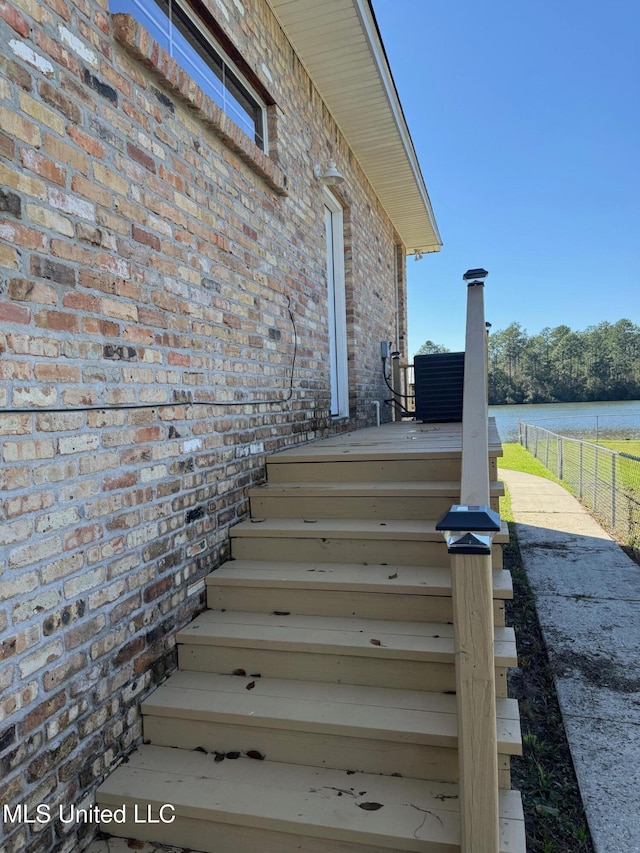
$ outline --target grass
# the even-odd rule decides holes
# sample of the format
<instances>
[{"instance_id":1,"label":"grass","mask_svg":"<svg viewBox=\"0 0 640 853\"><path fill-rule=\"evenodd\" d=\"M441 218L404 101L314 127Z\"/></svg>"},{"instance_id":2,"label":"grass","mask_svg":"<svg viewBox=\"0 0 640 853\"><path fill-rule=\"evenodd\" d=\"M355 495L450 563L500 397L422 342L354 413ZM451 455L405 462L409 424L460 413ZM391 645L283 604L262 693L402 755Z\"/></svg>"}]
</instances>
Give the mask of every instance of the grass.
<instances>
[{"instance_id":1,"label":"grass","mask_svg":"<svg viewBox=\"0 0 640 853\"><path fill-rule=\"evenodd\" d=\"M502 518L509 523L510 540L504 551L505 568L511 572L514 586L514 600L507 603L507 623L515 627L519 653L518 668L509 674L510 695L519 700L523 743L523 756L511 758L513 787L521 792L524 806L528 853L594 853L556 695L553 677L537 615L535 598L528 582L515 533L510 497L507 490L499 505ZM498 466L506 469L522 471L558 481L541 463L519 445L506 444Z\"/></svg>"},{"instance_id":2,"label":"grass","mask_svg":"<svg viewBox=\"0 0 640 853\"><path fill-rule=\"evenodd\" d=\"M640 458L640 440L633 440L629 439L623 440L613 440L595 439L591 438L585 440L608 448L615 451L632 455Z\"/></svg>"},{"instance_id":3,"label":"grass","mask_svg":"<svg viewBox=\"0 0 640 853\"><path fill-rule=\"evenodd\" d=\"M535 475L549 479L557 483L562 482L556 477L541 462L519 444L515 443L503 444L503 457L498 457L498 467L503 469L519 471Z\"/></svg>"}]
</instances>

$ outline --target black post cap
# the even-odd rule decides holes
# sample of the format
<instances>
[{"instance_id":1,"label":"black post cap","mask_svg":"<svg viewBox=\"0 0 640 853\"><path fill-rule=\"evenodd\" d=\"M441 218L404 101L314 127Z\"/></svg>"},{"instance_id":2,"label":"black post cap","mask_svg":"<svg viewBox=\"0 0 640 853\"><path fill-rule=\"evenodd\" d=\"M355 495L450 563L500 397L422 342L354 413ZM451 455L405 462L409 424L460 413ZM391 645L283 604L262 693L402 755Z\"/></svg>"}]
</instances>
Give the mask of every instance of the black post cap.
<instances>
[{"instance_id":1,"label":"black post cap","mask_svg":"<svg viewBox=\"0 0 640 853\"><path fill-rule=\"evenodd\" d=\"M500 531L500 518L499 514L486 505L453 505L441 518L434 528L439 531L447 530L476 532L483 531Z\"/></svg>"},{"instance_id":2,"label":"black post cap","mask_svg":"<svg viewBox=\"0 0 640 853\"><path fill-rule=\"evenodd\" d=\"M487 277L489 273L485 270L481 268L468 270L463 276L463 281L468 281L476 279L483 279Z\"/></svg>"}]
</instances>

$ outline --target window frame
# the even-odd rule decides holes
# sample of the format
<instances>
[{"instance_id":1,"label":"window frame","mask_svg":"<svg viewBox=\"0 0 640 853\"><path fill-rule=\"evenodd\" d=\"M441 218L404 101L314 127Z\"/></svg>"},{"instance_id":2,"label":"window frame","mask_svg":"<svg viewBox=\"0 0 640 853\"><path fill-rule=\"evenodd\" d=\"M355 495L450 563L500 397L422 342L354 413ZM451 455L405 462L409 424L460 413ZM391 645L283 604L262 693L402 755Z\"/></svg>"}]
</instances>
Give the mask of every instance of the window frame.
<instances>
[{"instance_id":1,"label":"window frame","mask_svg":"<svg viewBox=\"0 0 640 853\"><path fill-rule=\"evenodd\" d=\"M112 13L122 12L133 15L143 27L148 26L147 19L153 22L157 19L153 13L164 18L169 24L168 45L160 44L174 58L181 69L187 73L236 126L244 132L260 150L267 155L269 151L267 103L251 84L192 5L184 0L134 0L128 3L111 0L110 4ZM175 44L171 37L172 26L177 28L192 53L210 72L213 78L222 87L222 96L214 96L215 87L201 84L176 56ZM230 103L238 106L234 109L226 109L227 97ZM243 123L236 120L234 112L246 119ZM180 22L180 27L173 24L176 19ZM213 65L220 65L221 74ZM248 131L253 122L253 130ZM143 19L137 18L136 13Z\"/></svg>"}]
</instances>

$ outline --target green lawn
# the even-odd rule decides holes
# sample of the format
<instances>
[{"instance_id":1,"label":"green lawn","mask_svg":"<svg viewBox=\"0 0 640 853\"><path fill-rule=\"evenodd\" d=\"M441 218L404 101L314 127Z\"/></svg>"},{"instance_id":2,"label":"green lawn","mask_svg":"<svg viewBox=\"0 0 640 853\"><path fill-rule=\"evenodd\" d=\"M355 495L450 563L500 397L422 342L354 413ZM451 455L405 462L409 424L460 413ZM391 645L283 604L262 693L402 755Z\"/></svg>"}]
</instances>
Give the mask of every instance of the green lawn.
<instances>
[{"instance_id":1,"label":"green lawn","mask_svg":"<svg viewBox=\"0 0 640 853\"><path fill-rule=\"evenodd\" d=\"M588 439L587 440L605 447L617 452L629 454L640 458L640 440L618 440Z\"/></svg>"},{"instance_id":2,"label":"green lawn","mask_svg":"<svg viewBox=\"0 0 640 853\"><path fill-rule=\"evenodd\" d=\"M507 443L503 445L503 457L498 457L497 461L498 467L508 470L514 470L532 474L550 479L558 483L560 482L543 464L530 453L517 443Z\"/></svg>"}]
</instances>

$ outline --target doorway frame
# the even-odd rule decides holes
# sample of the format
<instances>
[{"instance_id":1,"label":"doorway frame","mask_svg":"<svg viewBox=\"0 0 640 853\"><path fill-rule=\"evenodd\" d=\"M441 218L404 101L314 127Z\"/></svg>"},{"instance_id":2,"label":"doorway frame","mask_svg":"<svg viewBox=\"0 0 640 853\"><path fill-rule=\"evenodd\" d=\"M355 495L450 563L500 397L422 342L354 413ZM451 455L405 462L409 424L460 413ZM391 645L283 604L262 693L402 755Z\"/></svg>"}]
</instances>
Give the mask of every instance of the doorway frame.
<instances>
[{"instance_id":1,"label":"doorway frame","mask_svg":"<svg viewBox=\"0 0 640 853\"><path fill-rule=\"evenodd\" d=\"M335 419L349 417L348 360L347 335L345 267L344 250L344 210L338 199L327 188L323 186L323 207L324 211L327 266L328 331L329 335L330 357L331 416ZM328 216L327 212L330 216L330 228Z\"/></svg>"}]
</instances>

